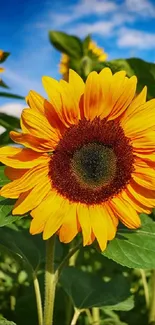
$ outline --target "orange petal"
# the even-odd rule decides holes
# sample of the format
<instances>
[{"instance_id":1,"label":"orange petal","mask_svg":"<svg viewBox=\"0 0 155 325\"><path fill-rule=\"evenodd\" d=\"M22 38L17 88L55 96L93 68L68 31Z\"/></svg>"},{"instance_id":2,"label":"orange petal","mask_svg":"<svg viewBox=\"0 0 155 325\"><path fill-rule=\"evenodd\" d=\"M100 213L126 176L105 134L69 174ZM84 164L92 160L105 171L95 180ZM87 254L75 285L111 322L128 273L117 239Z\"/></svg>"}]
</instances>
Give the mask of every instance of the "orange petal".
<instances>
[{"instance_id":1,"label":"orange petal","mask_svg":"<svg viewBox=\"0 0 155 325\"><path fill-rule=\"evenodd\" d=\"M132 101L135 95L137 83L137 80L136 76L132 76L131 78L125 78L124 83L121 87L117 89L117 86L115 86L116 88L115 90L118 95L119 93L119 97L116 97L110 114L108 119L110 120L115 119L121 115L127 108ZM116 85L118 84L120 87L119 77L118 75L116 81ZM115 74L119 74L121 72L119 72Z\"/></svg>"},{"instance_id":2,"label":"orange petal","mask_svg":"<svg viewBox=\"0 0 155 325\"><path fill-rule=\"evenodd\" d=\"M94 71L90 73L86 81L84 96L83 98L84 102L84 116L89 120L93 120L95 117L100 115L100 108L102 107L103 103L102 91L101 86L99 80L99 75L97 74L98 73Z\"/></svg>"},{"instance_id":3,"label":"orange petal","mask_svg":"<svg viewBox=\"0 0 155 325\"><path fill-rule=\"evenodd\" d=\"M153 100L150 100L144 104L140 105L139 110L136 111L131 118L127 120L125 119L121 119L120 123L127 137L132 138L136 137L141 134L141 135L145 134L146 131L150 129L154 130L155 112L155 99L151 99Z\"/></svg>"},{"instance_id":4,"label":"orange petal","mask_svg":"<svg viewBox=\"0 0 155 325\"><path fill-rule=\"evenodd\" d=\"M34 91L30 91L27 97L27 101L29 105L33 110L38 112L42 114L43 117L44 115L47 119L52 128L53 128L57 129L57 133L60 134L63 132L64 132L64 126L55 110L54 106L41 96L37 93ZM24 125L22 125L23 130L26 134L26 131L24 131Z\"/></svg>"},{"instance_id":5,"label":"orange petal","mask_svg":"<svg viewBox=\"0 0 155 325\"><path fill-rule=\"evenodd\" d=\"M4 147L0 148L0 161L4 164L11 167L21 169L25 169L34 167L42 163L48 163L49 157L47 154L39 153L29 149L24 148L18 148L12 147L6 146L8 147Z\"/></svg>"},{"instance_id":6,"label":"orange petal","mask_svg":"<svg viewBox=\"0 0 155 325\"><path fill-rule=\"evenodd\" d=\"M40 138L34 137L33 135L29 134L20 133L15 131L11 131L10 134L11 139L15 142L19 144L21 144L28 148L29 148L37 152L47 152L54 151L52 150L56 147L57 143L54 139L48 140L47 138L47 140Z\"/></svg>"},{"instance_id":7,"label":"orange petal","mask_svg":"<svg viewBox=\"0 0 155 325\"><path fill-rule=\"evenodd\" d=\"M131 229L134 229L140 227L141 223L140 219L137 213L131 205L126 201L121 198L121 196L117 197L114 197L110 202L110 206L114 213L120 220L126 226Z\"/></svg>"},{"instance_id":8,"label":"orange petal","mask_svg":"<svg viewBox=\"0 0 155 325\"><path fill-rule=\"evenodd\" d=\"M132 118L133 115L139 110L141 110L141 105L145 103L146 101L147 89L146 85L143 89L133 100L126 111L124 113L122 119L123 121L127 121L128 119Z\"/></svg>"},{"instance_id":9,"label":"orange petal","mask_svg":"<svg viewBox=\"0 0 155 325\"><path fill-rule=\"evenodd\" d=\"M5 175L11 180L15 180L18 179L24 175L28 170L26 169L17 169L10 167L6 167L4 171Z\"/></svg>"},{"instance_id":10,"label":"orange petal","mask_svg":"<svg viewBox=\"0 0 155 325\"><path fill-rule=\"evenodd\" d=\"M78 204L77 207L77 214L78 220L82 230L83 240L83 244L84 246L88 244L89 241L90 243L91 237L91 224L90 220L89 209L86 205Z\"/></svg>"},{"instance_id":11,"label":"orange petal","mask_svg":"<svg viewBox=\"0 0 155 325\"><path fill-rule=\"evenodd\" d=\"M24 132L29 133L35 136L36 137L51 140L51 139L58 143L59 139L57 132L57 129L52 128L45 116L42 115L36 111L31 109L24 109L22 113L21 119L22 121L22 125L24 125Z\"/></svg>"},{"instance_id":12,"label":"orange petal","mask_svg":"<svg viewBox=\"0 0 155 325\"><path fill-rule=\"evenodd\" d=\"M43 85L49 97L51 103L58 115L63 124L67 127L71 125L72 124L77 123L79 119L79 114L78 104L72 93L72 88L67 82L63 81L62 80L59 84L55 79L48 77L43 77Z\"/></svg>"},{"instance_id":13,"label":"orange petal","mask_svg":"<svg viewBox=\"0 0 155 325\"><path fill-rule=\"evenodd\" d=\"M39 165L29 170L19 179L17 179L4 186L3 187L1 190L1 195L8 198L18 198L20 194L27 191L36 186L41 182L43 177L47 176L48 174L49 169L47 164L45 165Z\"/></svg>"},{"instance_id":14,"label":"orange petal","mask_svg":"<svg viewBox=\"0 0 155 325\"><path fill-rule=\"evenodd\" d=\"M63 223L59 231L59 237L60 241L64 243L68 243L72 241L77 234L78 232L78 228L76 212L76 204L71 204L71 205L67 214L65 215Z\"/></svg>"},{"instance_id":15,"label":"orange petal","mask_svg":"<svg viewBox=\"0 0 155 325\"><path fill-rule=\"evenodd\" d=\"M34 187L33 189L21 194L15 204L12 214L15 215L17 214L20 215L24 214L29 211L33 209L40 204L45 197L49 192L51 189L51 184L48 178L47 177L43 177L45 178L42 178L41 183Z\"/></svg>"},{"instance_id":16,"label":"orange petal","mask_svg":"<svg viewBox=\"0 0 155 325\"><path fill-rule=\"evenodd\" d=\"M144 213L149 214L151 213L151 209L150 209L143 204L136 200L134 196L127 190L129 189L125 189L125 190L121 192L121 195L123 199L124 200L128 201L131 206L139 213Z\"/></svg>"},{"instance_id":17,"label":"orange petal","mask_svg":"<svg viewBox=\"0 0 155 325\"><path fill-rule=\"evenodd\" d=\"M132 195L133 197L143 205L149 208L153 208L155 205L155 191L146 189L138 184L133 180L127 185L128 192L129 191Z\"/></svg>"}]
</instances>

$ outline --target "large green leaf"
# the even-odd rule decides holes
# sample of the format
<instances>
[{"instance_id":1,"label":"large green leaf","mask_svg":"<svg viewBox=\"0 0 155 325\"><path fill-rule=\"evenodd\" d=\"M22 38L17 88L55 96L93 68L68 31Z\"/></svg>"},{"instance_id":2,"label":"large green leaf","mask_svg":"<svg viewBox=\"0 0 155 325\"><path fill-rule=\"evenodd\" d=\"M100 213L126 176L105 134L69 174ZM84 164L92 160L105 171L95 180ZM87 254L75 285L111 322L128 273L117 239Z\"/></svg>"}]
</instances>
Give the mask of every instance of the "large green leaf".
<instances>
[{"instance_id":1,"label":"large green leaf","mask_svg":"<svg viewBox=\"0 0 155 325\"><path fill-rule=\"evenodd\" d=\"M139 268L144 269L151 268L155 268L155 223L148 216L148 221L146 221L146 217L144 217L145 221L140 229L135 230L131 230L124 227L124 228L118 230L117 235L114 240L110 241L105 252L102 254L105 256L124 266L131 268Z\"/></svg>"},{"instance_id":2,"label":"large green leaf","mask_svg":"<svg viewBox=\"0 0 155 325\"><path fill-rule=\"evenodd\" d=\"M31 274L36 270L39 265L41 256L39 250L35 244L33 240L31 235L29 234L27 230L18 230L15 226L13 230L13 228L6 227L2 229L0 229L0 250L4 250L9 254L10 254L20 262L23 263L27 270L29 274Z\"/></svg>"},{"instance_id":3,"label":"large green leaf","mask_svg":"<svg viewBox=\"0 0 155 325\"><path fill-rule=\"evenodd\" d=\"M55 31L49 31L49 37L50 41L55 48L63 53L65 53L70 56L74 58L81 58L82 54L83 54L82 43L79 38L71 35L69 35L63 32Z\"/></svg>"},{"instance_id":4,"label":"large green leaf","mask_svg":"<svg viewBox=\"0 0 155 325\"><path fill-rule=\"evenodd\" d=\"M87 272L83 272L83 271L73 267L68 267L64 269L60 278L60 281L63 287L66 292L70 297L74 305L75 306L80 309L87 308L95 307L99 307L103 306L107 308L119 310L130 310L133 306L133 299L130 294L130 289L129 284L127 280L124 276L119 275L112 279L107 283L100 278L92 274ZM128 300L126 303L126 298Z\"/></svg>"},{"instance_id":5,"label":"large green leaf","mask_svg":"<svg viewBox=\"0 0 155 325\"><path fill-rule=\"evenodd\" d=\"M25 98L25 97L18 95L10 93L2 92L0 92L0 97L4 97L16 99L20 99L24 100Z\"/></svg>"}]
</instances>

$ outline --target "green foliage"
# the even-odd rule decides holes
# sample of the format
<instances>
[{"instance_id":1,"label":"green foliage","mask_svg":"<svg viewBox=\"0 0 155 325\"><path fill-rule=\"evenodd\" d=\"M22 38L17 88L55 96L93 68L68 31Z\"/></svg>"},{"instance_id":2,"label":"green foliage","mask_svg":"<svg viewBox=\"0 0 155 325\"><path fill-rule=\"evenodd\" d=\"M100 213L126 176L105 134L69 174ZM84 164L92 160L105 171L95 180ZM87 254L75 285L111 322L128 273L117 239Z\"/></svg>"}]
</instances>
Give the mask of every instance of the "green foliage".
<instances>
[{"instance_id":1,"label":"green foliage","mask_svg":"<svg viewBox=\"0 0 155 325\"><path fill-rule=\"evenodd\" d=\"M111 309L115 310L129 310L133 308L133 297L129 298L130 294L130 289L128 281L122 276L118 276L106 283L99 277L87 272L77 269L74 267L65 268L61 276L61 283L63 287L72 300L74 305L79 309L104 306Z\"/></svg>"},{"instance_id":2,"label":"green foliage","mask_svg":"<svg viewBox=\"0 0 155 325\"><path fill-rule=\"evenodd\" d=\"M7 319L0 319L0 325L16 325L14 322L6 320Z\"/></svg>"},{"instance_id":3,"label":"green foliage","mask_svg":"<svg viewBox=\"0 0 155 325\"><path fill-rule=\"evenodd\" d=\"M82 43L79 38L74 36L68 35L66 33L57 31L50 31L49 33L49 37L50 41L54 47L63 53L64 53L76 59L81 58L82 54Z\"/></svg>"},{"instance_id":4,"label":"green foliage","mask_svg":"<svg viewBox=\"0 0 155 325\"><path fill-rule=\"evenodd\" d=\"M114 240L110 241L106 250L103 254L107 257L112 259L116 262L128 267L146 269L151 268L155 268L155 257L154 259L155 253L155 223L148 216L148 221L143 225L142 225L141 229L133 230L128 229L124 228L118 230L117 235Z\"/></svg>"},{"instance_id":5,"label":"green foliage","mask_svg":"<svg viewBox=\"0 0 155 325\"><path fill-rule=\"evenodd\" d=\"M0 63L2 63L7 59L10 54L11 53L7 52L4 51L2 56L0 58Z\"/></svg>"},{"instance_id":6,"label":"green foliage","mask_svg":"<svg viewBox=\"0 0 155 325\"><path fill-rule=\"evenodd\" d=\"M0 125L4 127L9 130L17 129L20 128L20 123L19 119L15 117L4 113L0 113Z\"/></svg>"},{"instance_id":7,"label":"green foliage","mask_svg":"<svg viewBox=\"0 0 155 325\"><path fill-rule=\"evenodd\" d=\"M10 93L2 92L0 92L0 97L3 97L15 99L23 99L21 100L26 99L22 96Z\"/></svg>"}]
</instances>

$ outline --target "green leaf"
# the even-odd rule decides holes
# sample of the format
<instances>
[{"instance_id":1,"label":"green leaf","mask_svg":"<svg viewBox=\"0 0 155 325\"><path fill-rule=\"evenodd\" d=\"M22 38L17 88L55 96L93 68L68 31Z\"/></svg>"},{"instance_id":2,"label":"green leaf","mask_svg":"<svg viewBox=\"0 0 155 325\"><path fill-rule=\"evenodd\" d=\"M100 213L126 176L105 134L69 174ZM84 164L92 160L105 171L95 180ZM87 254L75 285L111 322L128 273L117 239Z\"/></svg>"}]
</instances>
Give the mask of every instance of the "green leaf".
<instances>
[{"instance_id":1,"label":"green leaf","mask_svg":"<svg viewBox=\"0 0 155 325\"><path fill-rule=\"evenodd\" d=\"M3 54L1 58L0 59L0 63L3 63L7 58L10 54L10 52L3 52Z\"/></svg>"},{"instance_id":2,"label":"green leaf","mask_svg":"<svg viewBox=\"0 0 155 325\"><path fill-rule=\"evenodd\" d=\"M1 78L0 81L0 87L6 88L9 89L9 88L4 82Z\"/></svg>"},{"instance_id":3,"label":"green leaf","mask_svg":"<svg viewBox=\"0 0 155 325\"><path fill-rule=\"evenodd\" d=\"M129 284L127 280L124 276L117 275L107 283L100 278L90 273L77 269L73 267L68 267L63 270L60 280L63 287L66 292L70 297L74 305L75 306L80 309L86 308L97 307L105 306L107 308L109 307L120 311L122 307L124 311L133 308L133 299L130 297L130 301L126 302L126 300L130 295L130 290ZM120 309L118 308L120 303ZM125 305L122 303L125 302Z\"/></svg>"},{"instance_id":4,"label":"green leaf","mask_svg":"<svg viewBox=\"0 0 155 325\"><path fill-rule=\"evenodd\" d=\"M49 37L50 41L55 48L60 51L60 52L65 53L69 56L70 56L74 58L81 58L82 54L83 56L82 44L81 40L77 37L70 35L67 34L63 32L55 31L49 31Z\"/></svg>"},{"instance_id":5,"label":"green leaf","mask_svg":"<svg viewBox=\"0 0 155 325\"><path fill-rule=\"evenodd\" d=\"M6 166L0 166L0 187L1 187L10 182L10 181L7 177L7 175L6 177L4 173L5 167Z\"/></svg>"},{"instance_id":6,"label":"green leaf","mask_svg":"<svg viewBox=\"0 0 155 325\"><path fill-rule=\"evenodd\" d=\"M16 325L14 322L6 320L7 319L0 319L0 325Z\"/></svg>"},{"instance_id":7,"label":"green leaf","mask_svg":"<svg viewBox=\"0 0 155 325\"><path fill-rule=\"evenodd\" d=\"M84 55L87 55L89 51L88 46L89 48L89 44L91 40L91 35L87 35L85 39L83 41L83 49Z\"/></svg>"},{"instance_id":8,"label":"green leaf","mask_svg":"<svg viewBox=\"0 0 155 325\"><path fill-rule=\"evenodd\" d=\"M20 99L24 100L25 98L25 97L14 94L4 92L0 92L0 97L4 97L16 99Z\"/></svg>"},{"instance_id":9,"label":"green leaf","mask_svg":"<svg viewBox=\"0 0 155 325\"><path fill-rule=\"evenodd\" d=\"M30 275L37 269L40 263L40 253L32 238L32 235L29 234L27 230L20 230L20 232L17 228L13 229L9 228L10 227L6 227L2 229L0 229L0 249L4 250L9 254L10 254L21 263L22 262Z\"/></svg>"},{"instance_id":10,"label":"green leaf","mask_svg":"<svg viewBox=\"0 0 155 325\"><path fill-rule=\"evenodd\" d=\"M4 131L1 135L0 133L0 144L3 145L9 144L13 143L12 139L10 138L8 130Z\"/></svg>"},{"instance_id":11,"label":"green leaf","mask_svg":"<svg viewBox=\"0 0 155 325\"><path fill-rule=\"evenodd\" d=\"M7 129L11 130L20 128L20 120L18 118L4 113L0 113L0 125L6 128Z\"/></svg>"},{"instance_id":12,"label":"green leaf","mask_svg":"<svg viewBox=\"0 0 155 325\"><path fill-rule=\"evenodd\" d=\"M114 240L110 241L105 252L102 254L105 256L124 266L131 268L140 268L144 269L151 268L155 268L155 223L148 216L148 221L146 224L146 217L144 223L141 228L142 229L132 230L125 228L119 229L116 236Z\"/></svg>"},{"instance_id":13,"label":"green leaf","mask_svg":"<svg viewBox=\"0 0 155 325\"><path fill-rule=\"evenodd\" d=\"M3 199L5 198L0 197L0 227L1 227L11 224L20 219L24 217L22 216L14 216L10 215L14 205L15 201L16 200L7 199Z\"/></svg>"}]
</instances>

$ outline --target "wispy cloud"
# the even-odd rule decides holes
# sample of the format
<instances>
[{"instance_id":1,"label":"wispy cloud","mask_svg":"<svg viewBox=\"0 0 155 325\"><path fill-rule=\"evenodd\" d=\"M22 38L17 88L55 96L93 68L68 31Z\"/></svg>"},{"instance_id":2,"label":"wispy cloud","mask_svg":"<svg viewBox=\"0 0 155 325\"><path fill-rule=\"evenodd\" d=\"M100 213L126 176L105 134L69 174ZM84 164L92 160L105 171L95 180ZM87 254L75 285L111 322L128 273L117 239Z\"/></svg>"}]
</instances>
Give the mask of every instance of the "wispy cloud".
<instances>
[{"instance_id":1,"label":"wispy cloud","mask_svg":"<svg viewBox=\"0 0 155 325\"><path fill-rule=\"evenodd\" d=\"M155 49L155 34L150 33L141 31L135 29L131 29L123 28L119 31L119 34L117 44L120 47L131 47L139 49L147 50L149 48Z\"/></svg>"}]
</instances>

